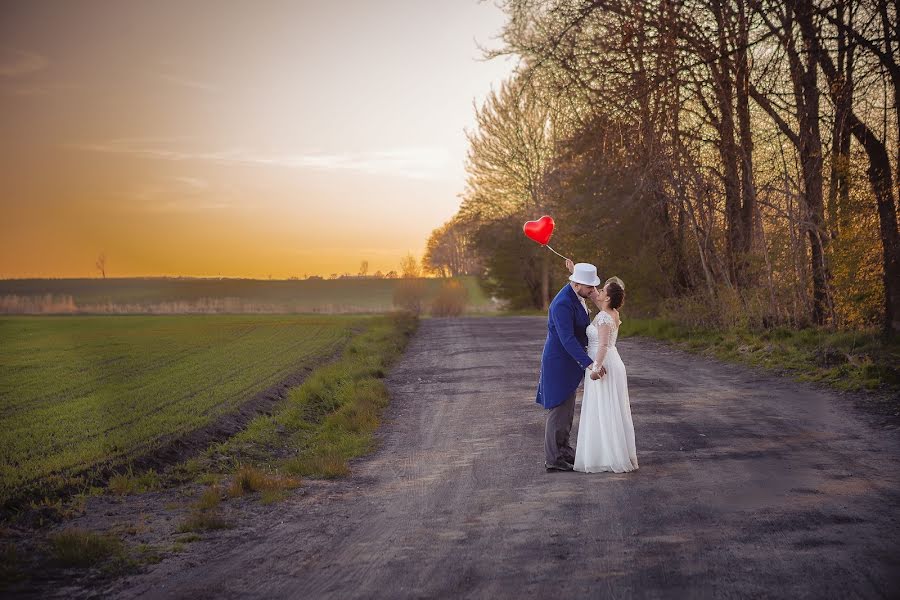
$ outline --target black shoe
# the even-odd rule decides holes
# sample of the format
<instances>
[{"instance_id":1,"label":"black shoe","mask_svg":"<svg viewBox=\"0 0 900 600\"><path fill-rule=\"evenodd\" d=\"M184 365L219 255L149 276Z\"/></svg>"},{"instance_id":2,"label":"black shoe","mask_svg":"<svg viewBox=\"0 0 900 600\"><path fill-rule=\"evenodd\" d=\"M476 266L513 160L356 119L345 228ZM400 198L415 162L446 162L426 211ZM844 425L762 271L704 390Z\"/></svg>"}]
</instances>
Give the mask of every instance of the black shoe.
<instances>
[{"instance_id":1,"label":"black shoe","mask_svg":"<svg viewBox=\"0 0 900 600\"><path fill-rule=\"evenodd\" d=\"M574 465L562 459L554 463L549 463L545 462L545 467L547 471L571 471L574 469Z\"/></svg>"}]
</instances>

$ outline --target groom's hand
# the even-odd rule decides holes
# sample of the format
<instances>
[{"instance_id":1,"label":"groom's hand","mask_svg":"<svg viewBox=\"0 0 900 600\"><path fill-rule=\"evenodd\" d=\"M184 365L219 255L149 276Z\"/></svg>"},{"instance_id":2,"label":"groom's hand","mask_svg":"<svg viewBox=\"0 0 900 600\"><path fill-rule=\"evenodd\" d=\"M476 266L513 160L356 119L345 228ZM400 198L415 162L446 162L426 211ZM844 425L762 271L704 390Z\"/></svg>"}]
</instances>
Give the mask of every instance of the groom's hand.
<instances>
[{"instance_id":1,"label":"groom's hand","mask_svg":"<svg viewBox=\"0 0 900 600\"><path fill-rule=\"evenodd\" d=\"M605 368L601 366L599 370L592 372L591 377L592 380L597 380L602 378L607 372Z\"/></svg>"}]
</instances>

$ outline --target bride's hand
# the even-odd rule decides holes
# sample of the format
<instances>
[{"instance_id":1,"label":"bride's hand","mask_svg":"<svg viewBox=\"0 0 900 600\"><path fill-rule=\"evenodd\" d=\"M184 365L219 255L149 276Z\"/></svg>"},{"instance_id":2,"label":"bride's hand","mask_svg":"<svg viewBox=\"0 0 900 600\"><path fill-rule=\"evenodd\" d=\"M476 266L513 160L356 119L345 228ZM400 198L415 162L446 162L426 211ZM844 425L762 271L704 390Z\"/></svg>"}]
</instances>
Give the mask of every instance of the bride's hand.
<instances>
[{"instance_id":1,"label":"bride's hand","mask_svg":"<svg viewBox=\"0 0 900 600\"><path fill-rule=\"evenodd\" d=\"M566 267L570 273L570 274L574 272L574 264L572 260L567 258L565 262Z\"/></svg>"}]
</instances>

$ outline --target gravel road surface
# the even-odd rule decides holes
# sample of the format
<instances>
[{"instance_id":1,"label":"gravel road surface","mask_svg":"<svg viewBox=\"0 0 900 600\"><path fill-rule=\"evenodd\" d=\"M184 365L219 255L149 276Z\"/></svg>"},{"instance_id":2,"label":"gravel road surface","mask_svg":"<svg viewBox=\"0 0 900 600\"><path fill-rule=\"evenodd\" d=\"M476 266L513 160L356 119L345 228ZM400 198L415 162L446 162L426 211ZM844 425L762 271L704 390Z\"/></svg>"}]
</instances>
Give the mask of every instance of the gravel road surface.
<instances>
[{"instance_id":1,"label":"gravel road surface","mask_svg":"<svg viewBox=\"0 0 900 600\"><path fill-rule=\"evenodd\" d=\"M311 482L289 500L254 514L237 528L190 545L190 550L118 583L101 593L127 598L519 598L900 598L900 439L897 430L883 427L847 399L815 387L678 351L651 340L623 339L618 344L628 372L640 470L627 474L546 473L543 467L543 410L533 402L546 323L542 317L427 319L388 379L393 399L380 432L380 450L353 464L353 476L340 481Z\"/></svg>"}]
</instances>

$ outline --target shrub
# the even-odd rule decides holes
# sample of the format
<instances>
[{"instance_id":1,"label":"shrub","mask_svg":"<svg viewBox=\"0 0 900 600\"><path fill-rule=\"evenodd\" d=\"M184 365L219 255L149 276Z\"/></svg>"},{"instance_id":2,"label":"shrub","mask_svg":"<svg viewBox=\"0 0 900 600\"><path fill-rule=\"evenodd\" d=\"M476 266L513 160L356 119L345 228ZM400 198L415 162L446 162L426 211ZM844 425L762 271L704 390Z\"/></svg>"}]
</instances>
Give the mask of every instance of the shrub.
<instances>
[{"instance_id":1,"label":"shrub","mask_svg":"<svg viewBox=\"0 0 900 600\"><path fill-rule=\"evenodd\" d=\"M431 315L437 317L453 317L462 315L465 310L468 303L468 291L459 281L451 280L442 284L431 305Z\"/></svg>"},{"instance_id":2,"label":"shrub","mask_svg":"<svg viewBox=\"0 0 900 600\"><path fill-rule=\"evenodd\" d=\"M393 301L394 306L410 312L416 315L421 314L426 294L426 288L425 281L421 279L403 279L398 282L394 290Z\"/></svg>"}]
</instances>

